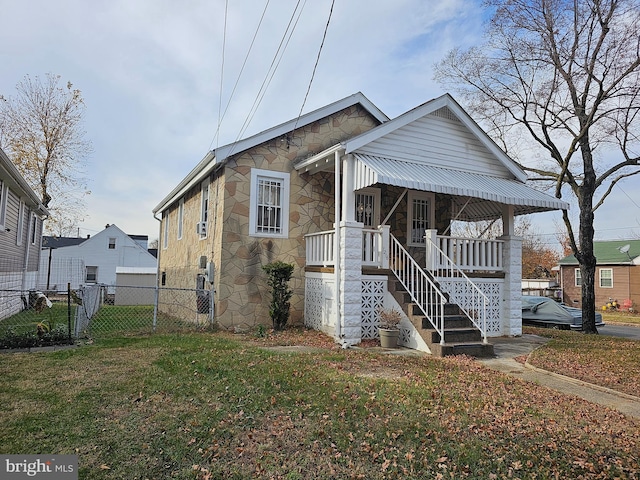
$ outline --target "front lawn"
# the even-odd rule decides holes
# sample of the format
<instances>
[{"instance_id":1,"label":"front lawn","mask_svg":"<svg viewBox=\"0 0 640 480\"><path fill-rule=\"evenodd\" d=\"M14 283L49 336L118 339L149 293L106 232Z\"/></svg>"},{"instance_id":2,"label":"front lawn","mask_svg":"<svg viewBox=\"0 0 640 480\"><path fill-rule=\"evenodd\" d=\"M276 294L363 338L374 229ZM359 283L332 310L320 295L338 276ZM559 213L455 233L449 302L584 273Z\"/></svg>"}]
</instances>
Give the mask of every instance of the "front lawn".
<instances>
[{"instance_id":1,"label":"front lawn","mask_svg":"<svg viewBox=\"0 0 640 480\"><path fill-rule=\"evenodd\" d=\"M534 366L636 396L640 396L640 342L628 339L597 335L588 335L578 332L533 328L527 327L525 331L554 339L535 351L529 356L528 361Z\"/></svg>"},{"instance_id":2,"label":"front lawn","mask_svg":"<svg viewBox=\"0 0 640 480\"><path fill-rule=\"evenodd\" d=\"M0 453L79 454L80 478L103 479L124 478L228 479L439 478L637 478L640 473L640 422L608 409L494 372L467 358L397 357L378 353L369 349L341 350L314 331L263 339L219 333L197 333L102 340L93 345L52 353L0 355ZM314 349L268 349L273 344L290 344L310 344Z\"/></svg>"}]
</instances>

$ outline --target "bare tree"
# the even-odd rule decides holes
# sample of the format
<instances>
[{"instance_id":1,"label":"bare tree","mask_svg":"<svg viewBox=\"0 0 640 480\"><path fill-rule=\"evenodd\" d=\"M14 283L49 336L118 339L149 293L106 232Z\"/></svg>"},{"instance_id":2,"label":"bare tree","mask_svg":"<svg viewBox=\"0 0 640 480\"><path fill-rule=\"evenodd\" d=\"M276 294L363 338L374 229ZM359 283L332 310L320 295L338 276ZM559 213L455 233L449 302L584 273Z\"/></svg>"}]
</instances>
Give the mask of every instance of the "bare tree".
<instances>
[{"instance_id":1,"label":"bare tree","mask_svg":"<svg viewBox=\"0 0 640 480\"><path fill-rule=\"evenodd\" d=\"M468 103L469 109L480 121L492 128L492 135L506 146L515 146L514 138L527 138L543 152L536 165L522 165L535 179L550 182L558 199L569 193L575 198L579 211L579 224L577 237L567 211L563 211L563 218L573 252L580 264L582 278L583 332L597 333L595 325L595 275L596 259L593 252L594 214L619 181L640 173L638 166L640 86L640 9L637 0L486 0L486 6L494 13L487 26L486 44L466 50L454 50L436 66L436 77L441 83L458 91Z\"/></svg>"},{"instance_id":2,"label":"bare tree","mask_svg":"<svg viewBox=\"0 0 640 480\"><path fill-rule=\"evenodd\" d=\"M34 190L40 194L43 205L53 214L47 223L47 231L61 235L73 230L85 216L84 196L89 193L83 171L84 161L91 151L91 143L84 138L85 132L81 129L85 106L80 90L74 88L69 81L64 88L58 85L61 77L48 73L42 82L38 76L33 80L27 75L16 87L18 94L14 97L0 96L0 145L10 156L18 169Z\"/></svg>"}]
</instances>

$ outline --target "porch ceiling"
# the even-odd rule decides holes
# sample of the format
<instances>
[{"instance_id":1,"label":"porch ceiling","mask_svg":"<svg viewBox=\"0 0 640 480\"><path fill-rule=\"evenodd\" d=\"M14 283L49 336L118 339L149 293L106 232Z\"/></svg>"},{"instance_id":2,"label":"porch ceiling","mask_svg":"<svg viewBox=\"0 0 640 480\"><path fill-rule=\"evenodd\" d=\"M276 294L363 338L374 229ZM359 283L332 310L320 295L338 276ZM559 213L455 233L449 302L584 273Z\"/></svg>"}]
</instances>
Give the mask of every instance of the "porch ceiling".
<instances>
[{"instance_id":1,"label":"porch ceiling","mask_svg":"<svg viewBox=\"0 0 640 480\"><path fill-rule=\"evenodd\" d=\"M459 214L458 220L474 221L500 218L503 213L503 205L514 205L514 214L518 215L555 210L569 209L569 204L530 187L519 181L438 167L425 164L403 161L382 157L353 153L356 160L355 191L376 184L385 184L417 190L451 195L454 203L454 215Z\"/></svg>"}]
</instances>

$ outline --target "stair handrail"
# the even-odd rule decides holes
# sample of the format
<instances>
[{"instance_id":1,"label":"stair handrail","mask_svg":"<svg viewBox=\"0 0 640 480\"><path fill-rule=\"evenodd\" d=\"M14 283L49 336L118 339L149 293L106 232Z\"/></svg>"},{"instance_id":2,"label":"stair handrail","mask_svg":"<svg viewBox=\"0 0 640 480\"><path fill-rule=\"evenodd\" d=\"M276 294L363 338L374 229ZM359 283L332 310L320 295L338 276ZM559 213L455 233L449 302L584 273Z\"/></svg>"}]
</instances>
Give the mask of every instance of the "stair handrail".
<instances>
[{"instance_id":1,"label":"stair handrail","mask_svg":"<svg viewBox=\"0 0 640 480\"><path fill-rule=\"evenodd\" d=\"M390 269L401 283L412 299L440 336L440 344L445 346L444 311L444 306L447 302L447 298L425 271L413 258L393 235L389 233L390 241Z\"/></svg>"},{"instance_id":2,"label":"stair handrail","mask_svg":"<svg viewBox=\"0 0 640 480\"><path fill-rule=\"evenodd\" d=\"M480 289L453 261L427 234L426 237L427 251L432 253L426 257L431 258L431 262L427 261L427 268L435 276L439 276L436 274L443 271L445 278L461 278L470 288L473 293L470 307L464 305L457 301L459 308L475 327L479 329L482 335L483 343L487 344L486 314L488 303L488 297ZM430 265L438 265L437 272L431 267L430 269ZM474 312L479 315L480 319L475 318ZM437 262L433 260L437 258Z\"/></svg>"}]
</instances>

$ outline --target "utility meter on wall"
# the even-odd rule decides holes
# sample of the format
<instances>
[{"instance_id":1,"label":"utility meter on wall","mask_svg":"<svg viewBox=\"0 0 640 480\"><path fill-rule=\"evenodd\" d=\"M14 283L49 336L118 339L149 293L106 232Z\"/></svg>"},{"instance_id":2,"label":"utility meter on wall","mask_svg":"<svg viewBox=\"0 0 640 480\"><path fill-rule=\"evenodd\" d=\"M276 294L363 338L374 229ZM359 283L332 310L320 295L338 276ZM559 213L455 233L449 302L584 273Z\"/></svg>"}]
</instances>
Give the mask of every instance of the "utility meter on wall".
<instances>
[{"instance_id":1,"label":"utility meter on wall","mask_svg":"<svg viewBox=\"0 0 640 480\"><path fill-rule=\"evenodd\" d=\"M215 283L214 282L214 276L215 270L214 263L212 262L207 262L205 272L205 277L207 281L211 284Z\"/></svg>"}]
</instances>

